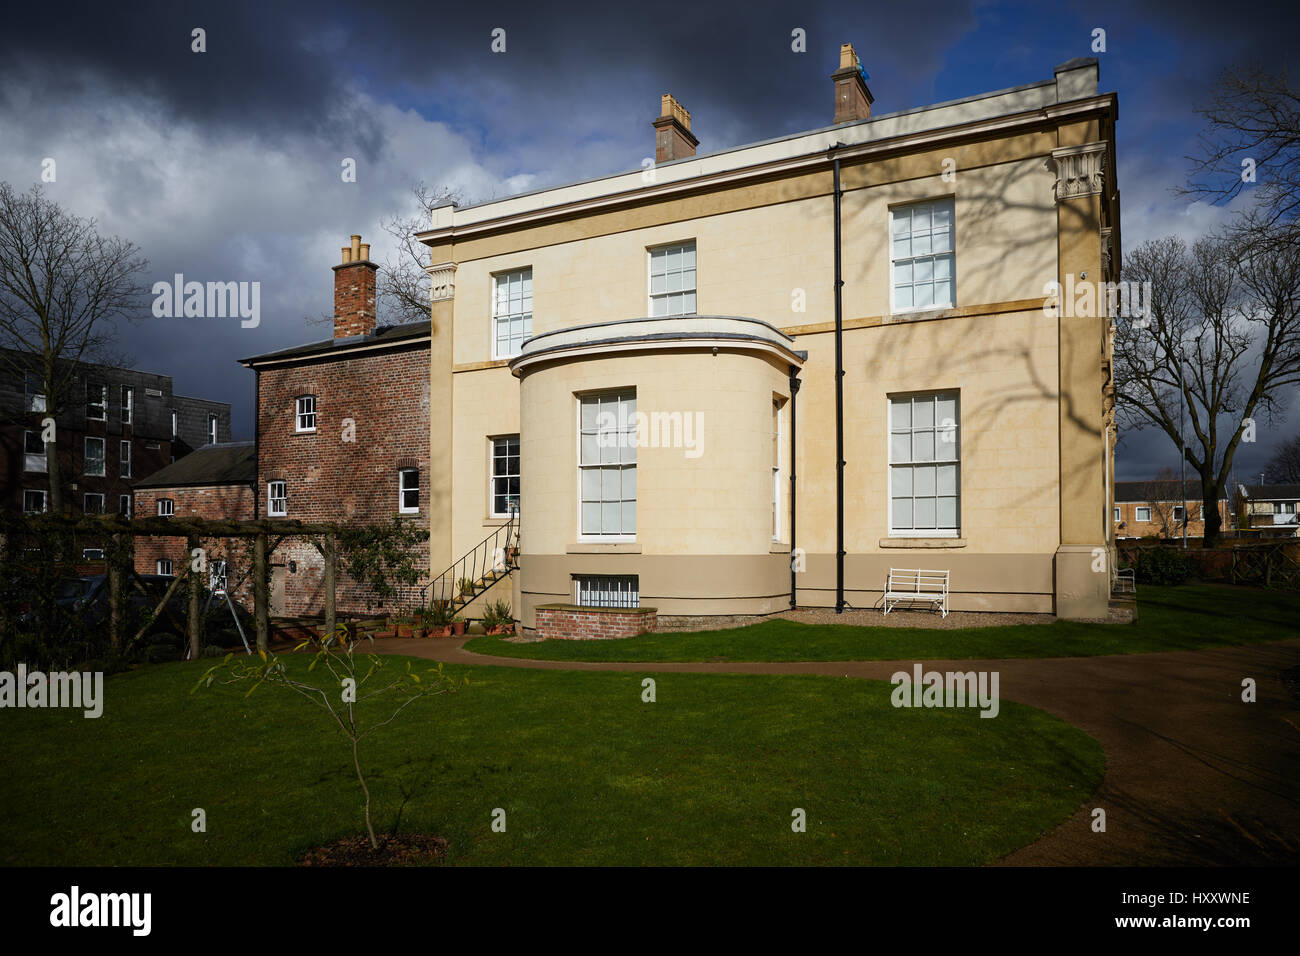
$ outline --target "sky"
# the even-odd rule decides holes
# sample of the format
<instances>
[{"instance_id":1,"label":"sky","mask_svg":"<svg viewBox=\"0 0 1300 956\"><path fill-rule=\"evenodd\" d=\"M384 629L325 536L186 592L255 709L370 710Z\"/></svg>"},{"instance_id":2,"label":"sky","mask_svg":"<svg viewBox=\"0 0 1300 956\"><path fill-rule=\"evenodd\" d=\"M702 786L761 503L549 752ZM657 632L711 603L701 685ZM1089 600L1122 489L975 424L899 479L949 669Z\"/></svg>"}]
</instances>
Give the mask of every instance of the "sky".
<instances>
[{"instance_id":1,"label":"sky","mask_svg":"<svg viewBox=\"0 0 1300 956\"><path fill-rule=\"evenodd\" d=\"M231 402L235 438L252 438L253 377L236 359L327 337L331 329L309 321L332 312L332 267L350 233L361 233L380 262L391 252L380 223L411 210L413 184L455 188L472 202L633 169L653 150L651 123L663 92L673 92L690 110L701 154L827 125L839 44L853 41L869 74L876 115L1052 78L1054 66L1079 55L1099 58L1102 90L1119 93L1118 167L1124 247L1168 233L1192 239L1226 220L1233 210L1180 197L1202 122L1196 113L1225 67L1252 64L1294 72L1297 16L1285 3L1113 2L744 3L687 5L671 15L643 4L567 3L227 2L15 5L0 36L0 179L24 190L41 179L43 160L54 158L57 179L43 188L66 209L136 243L149 261L147 284L181 273L188 280L261 282L261 322L248 329L235 318L157 318L147 313L120 329L121 347L138 369L173 375L177 393ZM1150 431L1123 436L1117 459L1119 478L1145 478L1178 462L1171 442ZM1283 421L1258 423L1258 441L1237 453L1237 472L1258 475L1276 442L1300 429L1300 395ZM356 161L356 182L344 182L339 169L348 157ZM805 30L807 52L791 51L793 30ZM206 52L192 51L194 28L205 31ZM491 50L497 29L504 30L505 52ZM1105 30L1105 51L1093 51L1097 29Z\"/></svg>"}]
</instances>

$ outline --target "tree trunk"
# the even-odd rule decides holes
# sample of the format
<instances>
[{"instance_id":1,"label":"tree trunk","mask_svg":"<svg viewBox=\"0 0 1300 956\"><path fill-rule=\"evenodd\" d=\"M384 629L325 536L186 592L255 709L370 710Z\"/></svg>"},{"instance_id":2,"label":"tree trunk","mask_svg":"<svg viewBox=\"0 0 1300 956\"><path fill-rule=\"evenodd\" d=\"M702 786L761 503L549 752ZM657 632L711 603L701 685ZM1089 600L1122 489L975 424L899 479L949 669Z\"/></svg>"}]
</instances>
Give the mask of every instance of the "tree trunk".
<instances>
[{"instance_id":1,"label":"tree trunk","mask_svg":"<svg viewBox=\"0 0 1300 956\"><path fill-rule=\"evenodd\" d=\"M1202 481L1203 496L1204 540L1202 545L1206 548L1213 548L1218 546L1221 533L1222 520L1218 505L1218 501L1223 491L1212 482Z\"/></svg>"}]
</instances>

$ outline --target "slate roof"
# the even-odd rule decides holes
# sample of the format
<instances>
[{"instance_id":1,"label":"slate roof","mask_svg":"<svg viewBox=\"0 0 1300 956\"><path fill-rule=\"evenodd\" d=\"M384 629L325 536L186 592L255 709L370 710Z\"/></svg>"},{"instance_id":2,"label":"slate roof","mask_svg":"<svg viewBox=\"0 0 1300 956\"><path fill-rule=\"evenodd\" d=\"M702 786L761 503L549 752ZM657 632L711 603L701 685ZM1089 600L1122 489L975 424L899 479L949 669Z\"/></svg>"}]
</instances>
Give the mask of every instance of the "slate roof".
<instances>
[{"instance_id":1,"label":"slate roof","mask_svg":"<svg viewBox=\"0 0 1300 956\"><path fill-rule=\"evenodd\" d=\"M256 477L256 450L253 441L205 445L134 484L134 488L153 488L252 483Z\"/></svg>"},{"instance_id":2,"label":"slate roof","mask_svg":"<svg viewBox=\"0 0 1300 956\"><path fill-rule=\"evenodd\" d=\"M366 335L339 339L332 338L246 358L238 360L248 366L266 362L302 358L325 357L336 350L380 344L398 344L406 340L422 338L430 334L431 322L424 321L392 326L381 326Z\"/></svg>"}]
</instances>

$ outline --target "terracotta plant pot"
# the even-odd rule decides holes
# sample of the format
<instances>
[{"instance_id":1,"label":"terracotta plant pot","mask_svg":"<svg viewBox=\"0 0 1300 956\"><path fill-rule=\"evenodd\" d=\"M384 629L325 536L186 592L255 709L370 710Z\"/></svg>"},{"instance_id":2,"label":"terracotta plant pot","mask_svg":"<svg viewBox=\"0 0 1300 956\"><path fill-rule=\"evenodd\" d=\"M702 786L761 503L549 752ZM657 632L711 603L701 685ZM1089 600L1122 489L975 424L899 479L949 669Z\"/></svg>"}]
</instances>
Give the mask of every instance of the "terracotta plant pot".
<instances>
[{"instance_id":1,"label":"terracotta plant pot","mask_svg":"<svg viewBox=\"0 0 1300 956\"><path fill-rule=\"evenodd\" d=\"M426 634L426 629L420 625L412 629L412 637L419 639L424 638Z\"/></svg>"},{"instance_id":2,"label":"terracotta plant pot","mask_svg":"<svg viewBox=\"0 0 1300 956\"><path fill-rule=\"evenodd\" d=\"M435 629L437 634L435 636L444 638L452 636L452 627L449 625Z\"/></svg>"},{"instance_id":3,"label":"terracotta plant pot","mask_svg":"<svg viewBox=\"0 0 1300 956\"><path fill-rule=\"evenodd\" d=\"M452 628L454 636L462 636L465 634L466 622L462 621L457 621L452 623Z\"/></svg>"},{"instance_id":4,"label":"terracotta plant pot","mask_svg":"<svg viewBox=\"0 0 1300 956\"><path fill-rule=\"evenodd\" d=\"M413 627L410 625L397 625L397 636L405 638L413 637Z\"/></svg>"}]
</instances>

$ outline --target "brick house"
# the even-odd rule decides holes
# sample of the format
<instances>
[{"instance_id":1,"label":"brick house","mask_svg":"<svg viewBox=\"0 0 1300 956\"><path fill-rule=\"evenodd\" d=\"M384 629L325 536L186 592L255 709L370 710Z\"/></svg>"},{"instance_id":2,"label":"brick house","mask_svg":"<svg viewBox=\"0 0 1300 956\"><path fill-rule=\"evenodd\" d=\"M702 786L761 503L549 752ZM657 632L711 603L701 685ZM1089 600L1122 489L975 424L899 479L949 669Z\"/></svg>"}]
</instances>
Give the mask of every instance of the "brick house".
<instances>
[{"instance_id":1,"label":"brick house","mask_svg":"<svg viewBox=\"0 0 1300 956\"><path fill-rule=\"evenodd\" d=\"M255 446L251 441L206 445L136 484L136 515L185 518L250 520L254 517L256 492ZM170 575L182 573L189 560L186 539L178 537L136 537L135 542L135 569L137 573ZM236 588L237 581L244 579L251 565L249 543L231 539L203 539L200 544L207 552L209 560L227 560L232 596L251 606L251 580Z\"/></svg>"},{"instance_id":2,"label":"brick house","mask_svg":"<svg viewBox=\"0 0 1300 956\"><path fill-rule=\"evenodd\" d=\"M1201 484L1197 481L1187 481L1181 491L1177 480L1154 479L1141 481L1116 481L1112 519L1118 539L1148 537L1173 538L1182 536L1185 513L1188 538L1203 538L1205 529ZM1235 527L1234 517L1227 497L1218 502L1221 529L1226 533Z\"/></svg>"},{"instance_id":3,"label":"brick house","mask_svg":"<svg viewBox=\"0 0 1300 956\"><path fill-rule=\"evenodd\" d=\"M390 522L395 515L428 527L429 417L429 321L384 327L375 325L376 264L369 260L369 248L355 234L334 271L334 335L330 339L240 360L256 374L257 435L255 517L326 521ZM292 615L318 613L323 606L323 559L308 541L289 539L272 556L271 612ZM365 612L379 603L340 571L335 590L339 611ZM422 549L418 564L427 573L428 551ZM401 607L415 599L412 593L395 602Z\"/></svg>"},{"instance_id":4,"label":"brick house","mask_svg":"<svg viewBox=\"0 0 1300 956\"><path fill-rule=\"evenodd\" d=\"M175 395L171 376L93 364L79 364L60 408L54 411L65 514L134 513L134 489L139 481L209 441L230 441L230 404ZM0 507L13 512L44 512L50 504L47 450L42 440L42 421L51 415L34 356L6 349L3 364L7 369L24 369L23 374L0 376ZM87 557L98 557L96 542L87 541Z\"/></svg>"}]
</instances>

